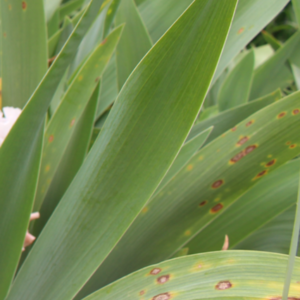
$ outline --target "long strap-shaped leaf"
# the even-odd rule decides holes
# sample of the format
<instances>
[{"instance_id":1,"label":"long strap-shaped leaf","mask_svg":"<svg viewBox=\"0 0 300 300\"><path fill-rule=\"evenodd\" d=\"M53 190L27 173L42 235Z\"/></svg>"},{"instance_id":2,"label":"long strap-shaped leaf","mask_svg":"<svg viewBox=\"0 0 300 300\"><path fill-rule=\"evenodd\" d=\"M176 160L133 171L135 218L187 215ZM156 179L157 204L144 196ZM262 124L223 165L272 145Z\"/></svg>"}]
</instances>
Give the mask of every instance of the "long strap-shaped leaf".
<instances>
[{"instance_id":1,"label":"long strap-shaped leaf","mask_svg":"<svg viewBox=\"0 0 300 300\"><path fill-rule=\"evenodd\" d=\"M34 197L39 165L39 158L41 149L40 135L44 122L44 118L53 95L65 70L70 63L76 52L76 50L86 31L92 23L102 4L102 0L92 2L74 31L68 42L40 84L2 145L0 149L0 189L1 193L0 206L0 237L1 245L0 268L0 299L5 296L9 284L14 274L22 248L23 243L28 225Z\"/></svg>"},{"instance_id":2,"label":"long strap-shaped leaf","mask_svg":"<svg viewBox=\"0 0 300 300\"><path fill-rule=\"evenodd\" d=\"M2 43L2 86L3 106L10 106L23 108L31 95L43 77L47 70L47 35L45 22L43 1L30 0L24 1L5 1L1 0L1 19L2 31L1 35Z\"/></svg>"},{"instance_id":3,"label":"long strap-shaped leaf","mask_svg":"<svg viewBox=\"0 0 300 300\"><path fill-rule=\"evenodd\" d=\"M118 42L122 31L122 27L118 27L107 37L106 41L98 45L81 67L71 83L54 115L51 119L45 131L45 140L43 152L43 157L41 163L41 168L34 206L34 211L38 211L48 190L60 161L71 137L76 124L88 102L94 90L97 85L101 75L113 53Z\"/></svg>"},{"instance_id":4,"label":"long strap-shaped leaf","mask_svg":"<svg viewBox=\"0 0 300 300\"><path fill-rule=\"evenodd\" d=\"M233 17L237 0L196 0L148 54L134 71L121 92L99 136L84 163L33 248L18 275L7 299L44 299L71 299L78 291L110 252L154 191L175 158L189 131L198 113L211 81L225 41Z\"/></svg>"},{"instance_id":5,"label":"long strap-shaped leaf","mask_svg":"<svg viewBox=\"0 0 300 300\"><path fill-rule=\"evenodd\" d=\"M161 261L170 257L175 253L229 207L233 203L264 176L300 153L298 127L300 123L300 108L299 103L300 91L265 108L250 116L231 130L228 131L199 151L175 177L157 194L149 202L115 248L93 276L94 283L100 287L144 266Z\"/></svg>"},{"instance_id":6,"label":"long strap-shaped leaf","mask_svg":"<svg viewBox=\"0 0 300 300\"><path fill-rule=\"evenodd\" d=\"M210 299L238 300L247 299L265 300L267 299L280 300L283 286L287 256L278 254L260 252L240 251L225 251L194 255L167 261L157 265L148 267L138 271L104 288L83 299L86 300L139 300L143 299L160 300L190 300L201 299L205 300ZM296 258L295 267L290 292L290 299L299 299L299 285L298 281L300 274L300 259Z\"/></svg>"}]
</instances>

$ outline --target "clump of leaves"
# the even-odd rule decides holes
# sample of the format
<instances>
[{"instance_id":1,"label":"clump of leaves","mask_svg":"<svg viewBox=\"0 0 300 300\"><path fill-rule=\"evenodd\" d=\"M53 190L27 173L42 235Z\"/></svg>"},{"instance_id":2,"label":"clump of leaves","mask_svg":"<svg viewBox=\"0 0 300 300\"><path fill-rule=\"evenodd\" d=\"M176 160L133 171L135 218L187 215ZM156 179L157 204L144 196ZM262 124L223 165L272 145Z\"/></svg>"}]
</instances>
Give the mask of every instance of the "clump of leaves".
<instances>
[{"instance_id":1,"label":"clump of leaves","mask_svg":"<svg viewBox=\"0 0 300 300\"><path fill-rule=\"evenodd\" d=\"M280 299L286 277L285 297L299 299L299 284L300 260L291 261L287 278L286 269L298 187L300 143L298 129L300 124L299 33L296 25L292 32L285 28L285 39L273 34L281 16L273 21L287 4L289 0L185 0L176 2L169 0L110 0L28 1L1 0L1 52L2 104L4 116L0 116L0 126L8 120L7 107L22 108L22 113L11 122L0 149L0 237L1 243L0 266L0 299L64 299L146 299L157 300L180 299L239 299L243 298ZM293 12L293 16L299 16L299 1L294 1L284 12ZM252 40L264 29L264 45ZM294 233L293 246L299 241Z\"/></svg>"}]
</instances>

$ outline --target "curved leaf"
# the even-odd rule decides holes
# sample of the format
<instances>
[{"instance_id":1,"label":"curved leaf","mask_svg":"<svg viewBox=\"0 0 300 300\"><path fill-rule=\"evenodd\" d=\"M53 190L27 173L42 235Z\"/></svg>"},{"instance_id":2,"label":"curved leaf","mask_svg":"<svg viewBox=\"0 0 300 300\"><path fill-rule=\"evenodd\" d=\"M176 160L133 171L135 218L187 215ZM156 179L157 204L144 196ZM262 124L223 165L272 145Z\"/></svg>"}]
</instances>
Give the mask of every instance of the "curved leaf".
<instances>
[{"instance_id":1,"label":"curved leaf","mask_svg":"<svg viewBox=\"0 0 300 300\"><path fill-rule=\"evenodd\" d=\"M175 259L142 269L104 288L83 299L86 300L113 300L117 299L128 300L142 299L161 300L175 299L173 300L217 299L231 300L254 299L260 300L267 299L281 299L281 295L285 273L285 269L287 262L287 257L283 255L259 252L233 251L218 252L194 255ZM294 274L290 291L290 299L298 299L299 295L299 286L298 279L300 275L300 258L296 259Z\"/></svg>"}]
</instances>

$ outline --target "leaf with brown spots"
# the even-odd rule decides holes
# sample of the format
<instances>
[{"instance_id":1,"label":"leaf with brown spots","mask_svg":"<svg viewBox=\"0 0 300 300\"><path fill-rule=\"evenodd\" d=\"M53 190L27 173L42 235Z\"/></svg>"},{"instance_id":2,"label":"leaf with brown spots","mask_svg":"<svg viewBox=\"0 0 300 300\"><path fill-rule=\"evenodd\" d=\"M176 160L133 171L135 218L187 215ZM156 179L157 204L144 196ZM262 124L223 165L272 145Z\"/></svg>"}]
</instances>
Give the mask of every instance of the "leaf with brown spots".
<instances>
[{"instance_id":1,"label":"leaf with brown spots","mask_svg":"<svg viewBox=\"0 0 300 300\"><path fill-rule=\"evenodd\" d=\"M245 251L232 251L221 251L192 255L178 258L162 262L157 266L163 270L167 269L172 275L172 279L165 284L161 285L154 281L152 277L146 276L151 270L151 266L126 276L84 298L83 300L113 300L120 299L124 300L141 299L136 296L146 288L145 299L150 300L161 300L178 299L182 300L233 299L282 299L274 295L280 295L282 288L282 282L284 279L287 260L287 256L273 253ZM290 296L289 300L299 300L299 285L295 282L300 276L300 258L296 258L293 280L290 291Z\"/></svg>"}]
</instances>

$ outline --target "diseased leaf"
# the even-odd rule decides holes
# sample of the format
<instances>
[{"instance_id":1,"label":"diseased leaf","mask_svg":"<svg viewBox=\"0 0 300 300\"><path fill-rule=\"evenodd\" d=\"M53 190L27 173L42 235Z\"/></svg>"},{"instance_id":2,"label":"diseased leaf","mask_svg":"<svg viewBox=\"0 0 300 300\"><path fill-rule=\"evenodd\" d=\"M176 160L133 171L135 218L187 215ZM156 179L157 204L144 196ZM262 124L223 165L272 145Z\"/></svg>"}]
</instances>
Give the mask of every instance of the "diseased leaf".
<instances>
[{"instance_id":1,"label":"diseased leaf","mask_svg":"<svg viewBox=\"0 0 300 300\"><path fill-rule=\"evenodd\" d=\"M127 300L144 299L161 300L176 299L180 300L209 299L239 300L266 299L281 299L281 295L285 273L285 267L287 263L287 256L269 253L244 251L221 251L218 252L194 255L175 259L142 269L121 279L83 299L86 300L109 300L122 299ZM297 299L299 292L299 284L297 281L300 275L300 262L297 257L290 292L291 299Z\"/></svg>"},{"instance_id":2,"label":"diseased leaf","mask_svg":"<svg viewBox=\"0 0 300 300\"><path fill-rule=\"evenodd\" d=\"M252 114L268 105L269 105L282 98L281 90L276 90L276 91L266 96L251 102L226 111L216 115L206 120L200 121L195 124L190 133L188 137L188 140L194 137L201 132L210 126L214 126L213 130L210 135L206 141L206 144L212 141L226 131L233 127L240 122Z\"/></svg>"}]
</instances>

